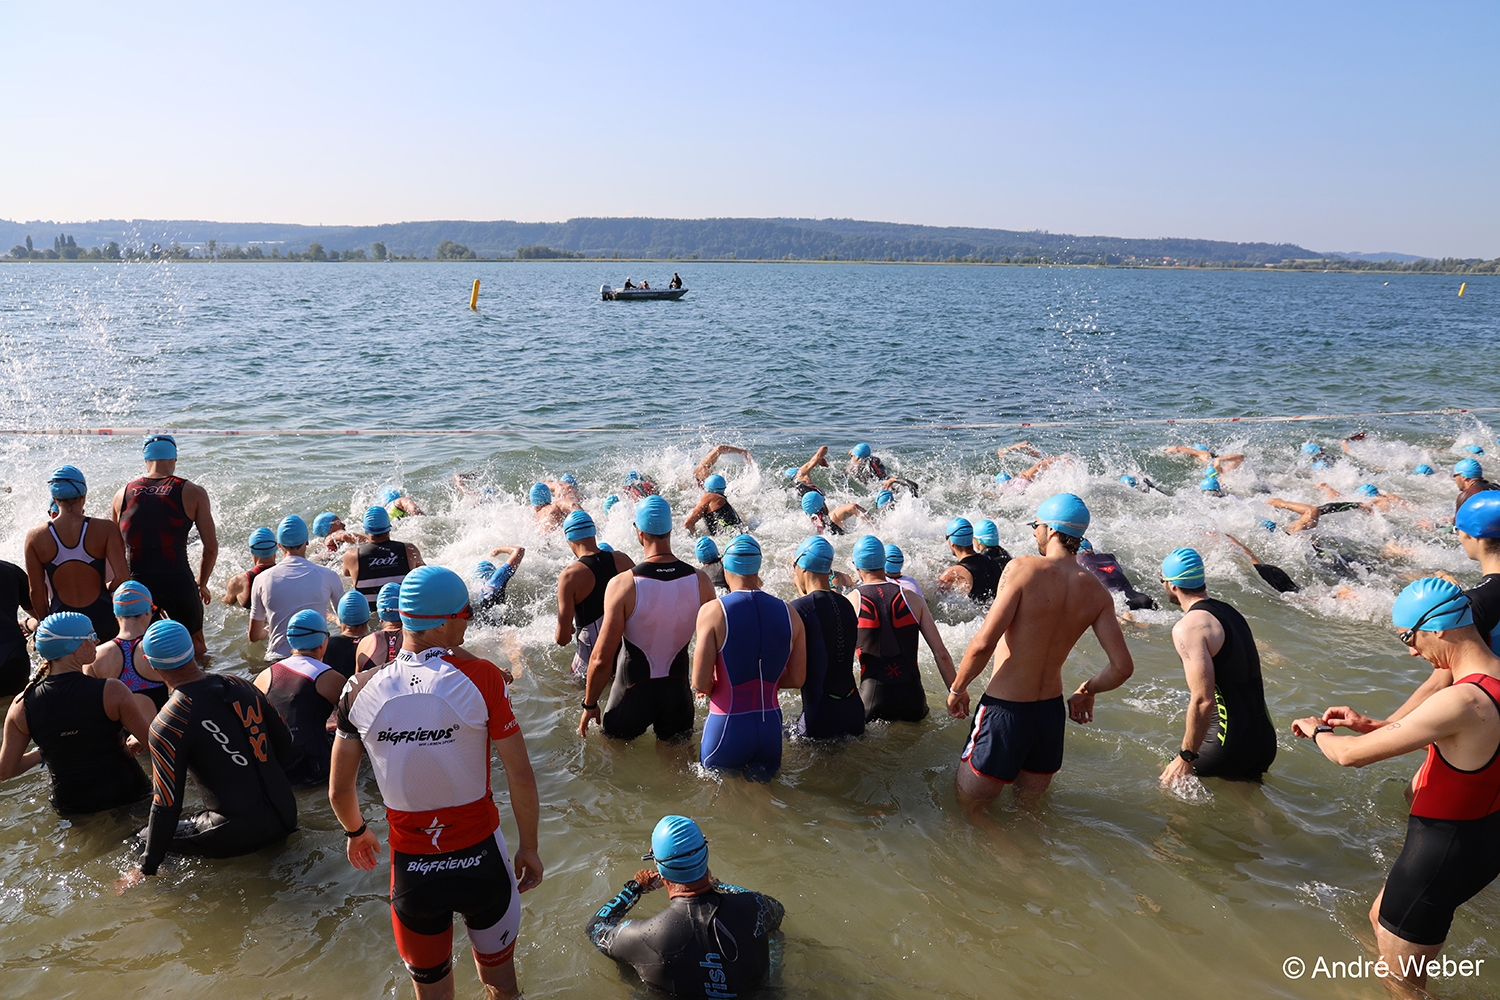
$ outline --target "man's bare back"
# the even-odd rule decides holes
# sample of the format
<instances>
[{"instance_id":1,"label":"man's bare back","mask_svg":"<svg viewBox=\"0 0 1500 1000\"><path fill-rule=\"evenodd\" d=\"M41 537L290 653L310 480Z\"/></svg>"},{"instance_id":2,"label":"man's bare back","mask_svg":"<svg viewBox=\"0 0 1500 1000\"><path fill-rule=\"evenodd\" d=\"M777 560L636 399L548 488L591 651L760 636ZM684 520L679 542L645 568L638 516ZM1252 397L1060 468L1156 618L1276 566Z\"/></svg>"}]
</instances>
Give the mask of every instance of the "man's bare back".
<instances>
[{"instance_id":1,"label":"man's bare back","mask_svg":"<svg viewBox=\"0 0 1500 1000\"><path fill-rule=\"evenodd\" d=\"M1009 619L996 645L993 671L985 693L1009 701L1038 701L1063 694L1062 665L1079 638L1103 616L1118 629L1113 601L1098 579L1071 560L1055 560L1039 556L1021 556L1009 563L1002 577L1001 591L980 632L988 630L999 619Z\"/></svg>"}]
</instances>

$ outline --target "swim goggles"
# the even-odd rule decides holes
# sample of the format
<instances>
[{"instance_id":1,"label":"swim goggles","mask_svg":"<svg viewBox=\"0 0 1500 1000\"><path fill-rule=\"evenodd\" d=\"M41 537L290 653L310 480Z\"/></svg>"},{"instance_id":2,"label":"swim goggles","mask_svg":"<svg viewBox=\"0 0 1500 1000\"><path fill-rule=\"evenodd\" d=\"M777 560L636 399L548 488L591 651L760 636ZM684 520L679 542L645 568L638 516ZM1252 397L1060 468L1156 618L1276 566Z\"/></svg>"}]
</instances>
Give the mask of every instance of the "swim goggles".
<instances>
[{"instance_id":1,"label":"swim goggles","mask_svg":"<svg viewBox=\"0 0 1500 1000\"><path fill-rule=\"evenodd\" d=\"M1469 603L1468 595L1464 593L1458 593L1438 603L1423 613L1412 627L1399 633L1399 639L1406 646L1413 647L1416 633L1421 630L1421 626L1438 615L1445 606L1459 600Z\"/></svg>"}]
</instances>

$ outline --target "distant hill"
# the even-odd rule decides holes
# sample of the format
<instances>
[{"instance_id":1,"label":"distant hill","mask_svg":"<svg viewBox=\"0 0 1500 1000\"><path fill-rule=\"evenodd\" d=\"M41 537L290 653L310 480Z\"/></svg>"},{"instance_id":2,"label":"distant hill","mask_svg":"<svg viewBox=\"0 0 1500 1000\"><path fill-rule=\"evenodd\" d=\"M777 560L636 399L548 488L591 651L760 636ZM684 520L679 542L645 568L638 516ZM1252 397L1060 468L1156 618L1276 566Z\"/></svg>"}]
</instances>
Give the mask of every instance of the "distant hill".
<instances>
[{"instance_id":1,"label":"distant hill","mask_svg":"<svg viewBox=\"0 0 1500 1000\"><path fill-rule=\"evenodd\" d=\"M72 236L79 247L104 246L113 240L125 248L178 245L199 249L213 239L220 248L260 246L266 251L301 252L317 242L327 251L367 250L378 241L393 255L434 256L440 243L451 241L481 257L515 257L519 248L550 248L590 257L634 257L719 259L1039 261L1059 263L1269 263L1326 256L1293 244L1245 243L1175 238L1139 239L958 227L938 227L838 219L719 219L579 218L557 223L448 221L408 222L356 228L264 223L232 223L186 220L105 220L80 223L33 222L19 223L0 220L0 255L30 235L38 251L52 246L56 236ZM1416 260L1407 255L1359 255L1367 259Z\"/></svg>"}]
</instances>

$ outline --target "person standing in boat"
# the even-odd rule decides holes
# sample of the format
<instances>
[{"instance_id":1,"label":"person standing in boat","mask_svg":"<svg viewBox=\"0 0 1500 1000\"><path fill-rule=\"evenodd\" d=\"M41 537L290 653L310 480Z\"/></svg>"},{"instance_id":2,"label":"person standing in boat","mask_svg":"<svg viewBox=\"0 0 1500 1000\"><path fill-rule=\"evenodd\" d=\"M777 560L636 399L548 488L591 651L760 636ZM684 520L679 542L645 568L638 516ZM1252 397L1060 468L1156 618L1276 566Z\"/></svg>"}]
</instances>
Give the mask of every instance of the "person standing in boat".
<instances>
[{"instance_id":1,"label":"person standing in boat","mask_svg":"<svg viewBox=\"0 0 1500 1000\"><path fill-rule=\"evenodd\" d=\"M683 282L678 273L674 272L671 280L669 283L669 289L675 290L683 288Z\"/></svg>"}]
</instances>

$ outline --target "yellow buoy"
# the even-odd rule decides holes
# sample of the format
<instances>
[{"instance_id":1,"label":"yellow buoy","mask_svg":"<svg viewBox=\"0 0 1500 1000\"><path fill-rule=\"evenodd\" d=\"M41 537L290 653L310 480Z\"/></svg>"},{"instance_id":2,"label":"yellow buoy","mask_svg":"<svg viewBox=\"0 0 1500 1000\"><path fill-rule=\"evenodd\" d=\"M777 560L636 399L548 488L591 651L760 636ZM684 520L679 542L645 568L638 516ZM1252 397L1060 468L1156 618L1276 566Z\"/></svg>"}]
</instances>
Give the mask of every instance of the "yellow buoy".
<instances>
[{"instance_id":1,"label":"yellow buoy","mask_svg":"<svg viewBox=\"0 0 1500 1000\"><path fill-rule=\"evenodd\" d=\"M1463 297L1466 289L1466 282L1462 282L1458 293L1458 297Z\"/></svg>"},{"instance_id":2,"label":"yellow buoy","mask_svg":"<svg viewBox=\"0 0 1500 1000\"><path fill-rule=\"evenodd\" d=\"M475 279L473 283L470 302L469 304L472 311L477 311L477 302L479 294L480 284L480 279Z\"/></svg>"}]
</instances>

